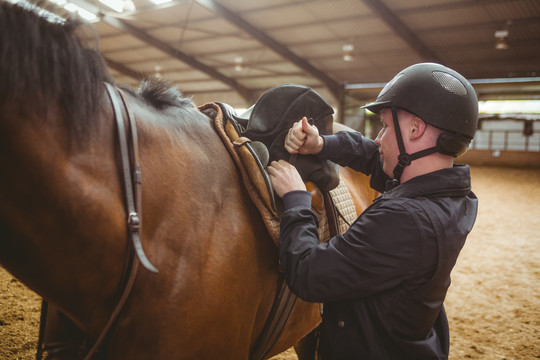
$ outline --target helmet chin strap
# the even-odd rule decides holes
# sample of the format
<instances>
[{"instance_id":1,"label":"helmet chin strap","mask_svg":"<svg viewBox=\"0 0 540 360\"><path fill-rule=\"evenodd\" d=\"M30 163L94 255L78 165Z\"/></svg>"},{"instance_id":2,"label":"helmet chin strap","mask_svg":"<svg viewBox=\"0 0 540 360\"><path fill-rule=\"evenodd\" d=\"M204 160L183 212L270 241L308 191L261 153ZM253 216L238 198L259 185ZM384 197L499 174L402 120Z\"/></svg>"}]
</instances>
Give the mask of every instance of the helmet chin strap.
<instances>
[{"instance_id":1,"label":"helmet chin strap","mask_svg":"<svg viewBox=\"0 0 540 360\"><path fill-rule=\"evenodd\" d=\"M399 150L398 162L393 171L394 178L392 181L394 186L399 185L402 174L406 166L410 165L412 161L417 159L434 153L438 151L436 146L416 152L417 153L409 154L406 152L401 131L398 119L396 107L392 106L391 109L393 120L394 126L394 130L396 137Z\"/></svg>"}]
</instances>

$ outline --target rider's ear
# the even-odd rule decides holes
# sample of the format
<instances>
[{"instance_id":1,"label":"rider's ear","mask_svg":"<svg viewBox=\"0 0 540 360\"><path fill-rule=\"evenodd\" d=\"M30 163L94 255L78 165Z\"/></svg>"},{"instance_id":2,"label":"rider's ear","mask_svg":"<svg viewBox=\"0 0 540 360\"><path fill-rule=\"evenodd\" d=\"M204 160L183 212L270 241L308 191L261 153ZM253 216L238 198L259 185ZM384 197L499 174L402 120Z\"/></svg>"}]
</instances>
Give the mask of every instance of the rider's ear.
<instances>
[{"instance_id":1,"label":"rider's ear","mask_svg":"<svg viewBox=\"0 0 540 360\"><path fill-rule=\"evenodd\" d=\"M426 123L421 119L415 116L411 119L411 121L409 129L409 140L413 140L418 138L422 136L424 133L426 129Z\"/></svg>"}]
</instances>

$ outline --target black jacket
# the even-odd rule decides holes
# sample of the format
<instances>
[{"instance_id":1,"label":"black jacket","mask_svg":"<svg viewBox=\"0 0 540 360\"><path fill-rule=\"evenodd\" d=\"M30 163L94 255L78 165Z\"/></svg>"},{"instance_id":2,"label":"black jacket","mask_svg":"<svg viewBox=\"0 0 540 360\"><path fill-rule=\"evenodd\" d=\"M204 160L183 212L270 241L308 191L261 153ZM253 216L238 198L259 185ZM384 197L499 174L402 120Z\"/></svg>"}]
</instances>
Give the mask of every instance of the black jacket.
<instances>
[{"instance_id":1,"label":"black jacket","mask_svg":"<svg viewBox=\"0 0 540 360\"><path fill-rule=\"evenodd\" d=\"M382 194L359 216L346 233L336 236L326 244L319 244L317 232L317 219L310 209L311 196L308 192L294 191L286 194L283 199L285 209L281 220L280 259L289 287L303 300L324 303L320 350L323 359L447 359L449 350L449 331L443 303L450 281L450 273L468 234L472 228L477 214L477 199L471 191L469 167L456 166L414 178ZM362 138L359 133L341 132L336 135L326 136L324 149L319 155L372 176L370 185L381 192L388 178L382 171L377 147L372 140Z\"/></svg>"}]
</instances>

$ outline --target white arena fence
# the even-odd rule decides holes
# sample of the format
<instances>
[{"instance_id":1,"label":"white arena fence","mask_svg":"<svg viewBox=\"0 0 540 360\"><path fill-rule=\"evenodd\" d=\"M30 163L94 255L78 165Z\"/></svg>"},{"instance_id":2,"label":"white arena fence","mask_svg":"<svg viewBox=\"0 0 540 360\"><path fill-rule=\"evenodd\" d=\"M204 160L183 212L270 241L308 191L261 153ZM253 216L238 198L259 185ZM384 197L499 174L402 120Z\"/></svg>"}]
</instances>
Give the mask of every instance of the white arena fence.
<instances>
[{"instance_id":1,"label":"white arena fence","mask_svg":"<svg viewBox=\"0 0 540 360\"><path fill-rule=\"evenodd\" d=\"M523 151L540 152L540 115L524 115L520 114L504 115L489 115L481 114L479 120L479 125L474 138L469 149L499 151Z\"/></svg>"}]
</instances>

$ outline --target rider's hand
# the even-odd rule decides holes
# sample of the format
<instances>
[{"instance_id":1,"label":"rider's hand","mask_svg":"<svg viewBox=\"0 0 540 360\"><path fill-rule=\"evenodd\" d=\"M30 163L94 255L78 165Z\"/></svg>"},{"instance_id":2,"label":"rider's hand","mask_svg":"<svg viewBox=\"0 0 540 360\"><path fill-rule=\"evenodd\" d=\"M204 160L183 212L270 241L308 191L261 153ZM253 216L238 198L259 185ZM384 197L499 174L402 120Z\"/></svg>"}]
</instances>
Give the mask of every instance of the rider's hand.
<instances>
[{"instance_id":1,"label":"rider's hand","mask_svg":"<svg viewBox=\"0 0 540 360\"><path fill-rule=\"evenodd\" d=\"M273 161L267 168L275 193L281 198L286 193L295 190L306 190L305 184L297 170L294 166L284 160L277 161Z\"/></svg>"},{"instance_id":2,"label":"rider's hand","mask_svg":"<svg viewBox=\"0 0 540 360\"><path fill-rule=\"evenodd\" d=\"M317 127L309 124L307 118L303 117L302 119L295 123L289 131L284 144L285 149L292 154L316 154L320 152L324 144L324 140L319 135Z\"/></svg>"}]
</instances>

